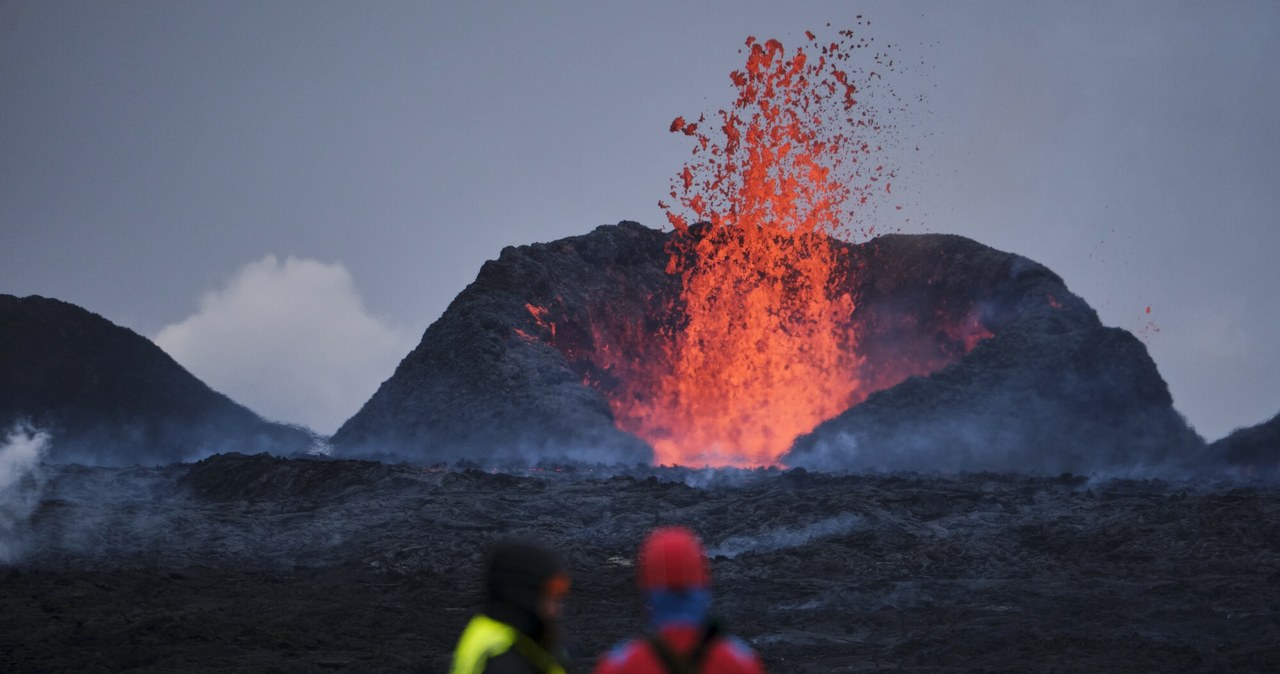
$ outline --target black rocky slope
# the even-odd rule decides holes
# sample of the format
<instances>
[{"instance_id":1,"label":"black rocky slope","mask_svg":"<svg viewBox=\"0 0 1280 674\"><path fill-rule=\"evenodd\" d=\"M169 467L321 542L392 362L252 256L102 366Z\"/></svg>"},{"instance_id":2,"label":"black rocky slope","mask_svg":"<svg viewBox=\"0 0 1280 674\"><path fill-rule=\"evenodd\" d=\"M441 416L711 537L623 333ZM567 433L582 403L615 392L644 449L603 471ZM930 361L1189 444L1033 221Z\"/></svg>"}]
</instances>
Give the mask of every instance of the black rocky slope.
<instances>
[{"instance_id":1,"label":"black rocky slope","mask_svg":"<svg viewBox=\"0 0 1280 674\"><path fill-rule=\"evenodd\" d=\"M615 428L607 400L597 390L584 386L562 352L544 341L525 337L537 328L528 306L561 305L584 310L594 297L609 295L616 311L643 311L651 291L671 284L665 272L664 233L626 222L598 228L593 233L544 244L504 248L498 259L485 262L475 281L462 291L376 393L330 440L338 453L350 456L392 455L425 461L543 459L614 463L649 462L653 451L642 441ZM590 323L585 315L561 326L566 330L580 329Z\"/></svg>"},{"instance_id":2,"label":"black rocky slope","mask_svg":"<svg viewBox=\"0 0 1280 674\"><path fill-rule=\"evenodd\" d=\"M1221 458L1225 463L1244 474L1259 477L1280 477L1280 413L1269 420L1254 426L1237 429L1224 438L1212 443L1209 448L1210 453Z\"/></svg>"},{"instance_id":3,"label":"black rocky slope","mask_svg":"<svg viewBox=\"0 0 1280 674\"><path fill-rule=\"evenodd\" d=\"M154 464L196 459L220 451L235 450L287 454L308 450L313 438L304 430L268 422L204 384L146 338L75 305L45 297L0 295L0 423L5 429L22 420L53 435L47 460L104 465Z\"/></svg>"},{"instance_id":4,"label":"black rocky slope","mask_svg":"<svg viewBox=\"0 0 1280 674\"><path fill-rule=\"evenodd\" d=\"M798 439L784 461L789 465L824 470L1007 470L1045 473L1107 471L1181 471L1203 469L1207 461L1203 441L1173 408L1170 392L1143 344L1128 331L1102 326L1095 312L1046 267L1022 257L1001 252L959 237L884 236L871 244L877 252L867 258L864 303L876 307L919 292L971 297L992 337L979 342L963 359L926 377L913 377L898 385L872 394L868 399Z\"/></svg>"},{"instance_id":5,"label":"black rocky slope","mask_svg":"<svg viewBox=\"0 0 1280 674\"><path fill-rule=\"evenodd\" d=\"M827 470L879 469L1081 471L1197 461L1204 444L1173 408L1168 389L1142 344L1126 331L1102 327L1095 312L1046 267L955 235L888 235L860 245L845 244L851 271L845 282L856 299L863 378L870 390L886 389L799 440L785 463ZM672 319L664 308L678 291L678 280L665 272L669 234L626 222L560 241L504 249L457 298L366 405L331 440L346 457L394 454L414 460L572 459L607 462L648 460L648 445L614 427L605 396L581 382L608 380L574 354L590 350L594 328L620 314L640 316L652 330ZM554 307L555 329L539 321L530 307Z\"/></svg>"}]
</instances>

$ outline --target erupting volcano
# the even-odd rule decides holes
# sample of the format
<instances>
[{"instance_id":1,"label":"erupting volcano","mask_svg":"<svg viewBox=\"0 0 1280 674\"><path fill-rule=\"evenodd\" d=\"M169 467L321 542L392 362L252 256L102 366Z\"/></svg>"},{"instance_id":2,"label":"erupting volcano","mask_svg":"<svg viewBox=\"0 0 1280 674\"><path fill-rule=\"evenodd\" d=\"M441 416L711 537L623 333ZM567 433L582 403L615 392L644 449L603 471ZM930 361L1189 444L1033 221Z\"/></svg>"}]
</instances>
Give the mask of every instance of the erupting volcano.
<instances>
[{"instance_id":1,"label":"erupting volcano","mask_svg":"<svg viewBox=\"0 0 1280 674\"><path fill-rule=\"evenodd\" d=\"M860 81L880 75L851 69L853 51L867 45L845 30L838 41L823 44L810 32L806 46L788 52L778 40L746 40L746 66L730 75L738 96L730 108L691 123L678 116L669 129L694 140L692 158L672 181L671 203L660 202L675 230L665 271L679 278L679 294L661 306L656 330L611 319L592 326L590 344L551 337L583 369L584 381L606 394L619 428L647 440L661 464L758 466L775 464L796 437L865 398L869 387L862 373L854 289L857 271L838 239L846 238L857 207L892 190L877 135L883 130L873 114L858 103ZM546 326L564 320L550 307L529 307L533 316ZM926 372L938 363L906 368L910 373Z\"/></svg>"},{"instance_id":2,"label":"erupting volcano","mask_svg":"<svg viewBox=\"0 0 1280 674\"><path fill-rule=\"evenodd\" d=\"M1102 327L1096 313L1053 272L1026 258L953 235L875 235L870 215L892 193L894 128L879 119L901 109L879 74L891 72L891 58L873 53L869 68L855 68L853 55L872 54L869 43L847 30L831 43L810 34L803 46L789 51L777 40L746 40L744 68L731 74L736 96L726 110L672 122L669 130L692 143L691 156L675 175L665 209L671 232L627 222L557 241L505 248L456 299L377 392L331 439L341 456L402 456L415 461L466 460L525 466L543 461L750 467L783 465L825 470L1016 470L1058 472L1166 462L1204 445L1173 408L1167 388L1141 343L1124 331Z\"/></svg>"}]
</instances>

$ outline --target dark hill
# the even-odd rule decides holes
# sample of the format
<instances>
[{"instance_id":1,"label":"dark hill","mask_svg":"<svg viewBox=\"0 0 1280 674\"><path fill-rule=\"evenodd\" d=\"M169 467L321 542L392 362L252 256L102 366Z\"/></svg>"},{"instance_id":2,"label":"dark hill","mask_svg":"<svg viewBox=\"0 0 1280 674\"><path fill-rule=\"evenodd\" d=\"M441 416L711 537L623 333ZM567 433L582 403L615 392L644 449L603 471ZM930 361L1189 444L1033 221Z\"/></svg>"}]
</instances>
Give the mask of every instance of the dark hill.
<instances>
[{"instance_id":1,"label":"dark hill","mask_svg":"<svg viewBox=\"0 0 1280 674\"><path fill-rule=\"evenodd\" d=\"M393 455L414 460L561 460L633 463L652 461L652 450L638 438L615 429L607 399L597 391L583 385L563 354L550 344L523 338L517 330L530 327L529 304L546 305L556 298L584 313L576 328L587 325L585 313L590 298L610 297L616 311L641 311L648 293L671 282L664 272L666 234L631 222L551 243L504 248L498 259L484 263L475 281L462 291L368 402L330 440L339 454L350 456Z\"/></svg>"},{"instance_id":2,"label":"dark hill","mask_svg":"<svg viewBox=\"0 0 1280 674\"><path fill-rule=\"evenodd\" d=\"M104 465L154 464L196 459L220 451L234 450L285 454L308 450L312 441L307 431L267 421L215 391L189 373L151 341L73 304L37 296L22 298L0 294L0 423L5 428L22 419L53 434L48 460Z\"/></svg>"},{"instance_id":3,"label":"dark hill","mask_svg":"<svg viewBox=\"0 0 1280 674\"><path fill-rule=\"evenodd\" d=\"M1195 463L1205 445L1174 409L1166 386L1141 342L1125 331L1101 326L1095 312L1050 270L1030 260L953 235L889 235L859 245L845 244L856 273L848 277L857 300L864 379L886 389L800 439L785 460L788 464L828 470L1021 470L1052 473ZM489 261L364 407L331 438L338 454L349 456L394 455L418 461L469 459L481 461L528 460L646 461L652 454L645 443L614 428L606 397L582 381L608 379L571 358L564 344L589 344L596 322L611 314L630 313L656 327L670 318L653 313L679 288L666 272L668 233L625 222L559 241L504 249L498 259ZM530 307L556 306L557 319L550 341L530 315ZM912 377L895 365L905 360L938 364L931 375ZM973 345L974 333L959 335L955 327L965 325L994 337Z\"/></svg>"},{"instance_id":4,"label":"dark hill","mask_svg":"<svg viewBox=\"0 0 1280 674\"><path fill-rule=\"evenodd\" d=\"M1280 476L1280 413L1267 421L1254 426L1236 429L1227 436L1211 444L1210 451L1214 456L1220 456L1229 465L1248 476L1263 478Z\"/></svg>"},{"instance_id":5,"label":"dark hill","mask_svg":"<svg viewBox=\"0 0 1280 674\"><path fill-rule=\"evenodd\" d=\"M1042 265L959 237L894 235L871 241L864 303L877 308L926 289L943 297L967 296L981 308L982 322L995 335L981 342L961 360L926 377L914 377L878 393L798 439L784 461L789 465L825 470L1025 471L1043 473L1114 471L1181 471L1199 469L1205 462L1204 442L1174 409L1168 388L1143 344L1127 330L1104 327L1091 307L1068 290L1061 278Z\"/></svg>"}]
</instances>

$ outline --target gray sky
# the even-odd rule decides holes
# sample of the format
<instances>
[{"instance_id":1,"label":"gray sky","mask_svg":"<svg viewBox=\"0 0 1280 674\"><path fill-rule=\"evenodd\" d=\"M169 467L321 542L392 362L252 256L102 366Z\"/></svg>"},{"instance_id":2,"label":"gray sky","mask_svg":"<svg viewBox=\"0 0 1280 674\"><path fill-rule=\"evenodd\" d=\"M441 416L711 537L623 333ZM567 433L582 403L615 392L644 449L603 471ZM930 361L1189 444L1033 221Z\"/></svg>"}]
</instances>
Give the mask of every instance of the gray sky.
<instances>
[{"instance_id":1,"label":"gray sky","mask_svg":"<svg viewBox=\"0 0 1280 674\"><path fill-rule=\"evenodd\" d=\"M894 184L894 205L873 215L879 230L955 232L1047 264L1111 324L1142 335L1188 421L1210 440L1280 412L1280 266L1280 67L1280 2L744 2L720 3L79 1L0 0L0 292L63 298L153 338L210 384L265 415L330 432L358 408L451 300L503 246L552 240L625 219L663 226L657 202L689 153L688 139L666 132L672 119L727 107L741 43L749 34L798 46L805 29L855 27L858 13L873 22L861 32L901 58L891 84L908 109L893 120L902 169Z\"/></svg>"}]
</instances>

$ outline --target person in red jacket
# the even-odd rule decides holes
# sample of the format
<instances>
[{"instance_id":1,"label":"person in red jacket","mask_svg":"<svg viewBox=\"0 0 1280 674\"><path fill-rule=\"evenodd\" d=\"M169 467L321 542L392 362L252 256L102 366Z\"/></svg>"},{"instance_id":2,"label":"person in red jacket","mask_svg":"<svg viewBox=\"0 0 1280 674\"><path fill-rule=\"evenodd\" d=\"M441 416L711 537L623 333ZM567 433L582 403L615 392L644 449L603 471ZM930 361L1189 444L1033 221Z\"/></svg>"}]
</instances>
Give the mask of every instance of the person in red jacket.
<instances>
[{"instance_id":1,"label":"person in red jacket","mask_svg":"<svg viewBox=\"0 0 1280 674\"><path fill-rule=\"evenodd\" d=\"M639 587L644 599L651 629L649 636L624 642L601 657L594 674L670 673L681 674L763 674L764 668L758 655L741 640L721 633L709 614L711 600L709 563L697 536L686 527L667 527L654 530L641 546L637 561Z\"/></svg>"}]
</instances>

